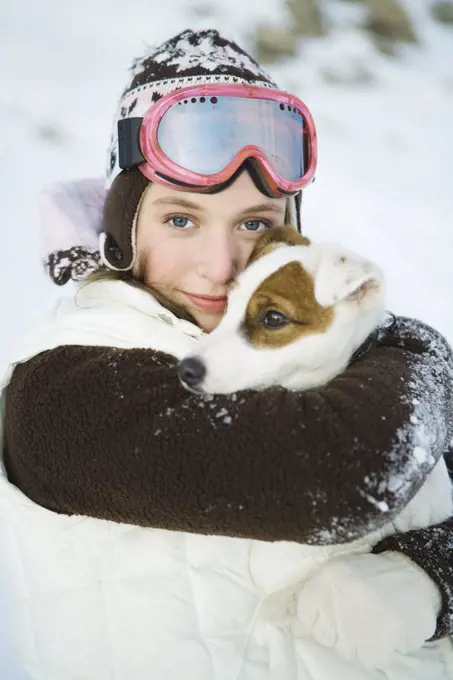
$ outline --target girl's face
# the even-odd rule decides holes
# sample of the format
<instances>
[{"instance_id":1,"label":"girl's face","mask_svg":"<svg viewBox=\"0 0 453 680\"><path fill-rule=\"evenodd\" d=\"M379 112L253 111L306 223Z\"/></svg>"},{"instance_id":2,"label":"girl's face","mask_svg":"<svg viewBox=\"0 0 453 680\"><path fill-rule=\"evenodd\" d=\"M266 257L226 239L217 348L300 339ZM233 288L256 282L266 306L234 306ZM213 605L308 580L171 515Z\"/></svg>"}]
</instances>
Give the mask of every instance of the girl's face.
<instances>
[{"instance_id":1,"label":"girl's face","mask_svg":"<svg viewBox=\"0 0 453 680\"><path fill-rule=\"evenodd\" d=\"M137 247L139 267L144 274L145 283L188 311L200 327L207 332L212 331L219 323L226 307L228 286L237 274L245 268L256 241L265 230L283 223L287 204L286 198L271 199L260 193L247 172L243 172L228 188L216 194L204 194L174 190L157 184L151 184L146 191L140 206L137 227Z\"/></svg>"}]
</instances>

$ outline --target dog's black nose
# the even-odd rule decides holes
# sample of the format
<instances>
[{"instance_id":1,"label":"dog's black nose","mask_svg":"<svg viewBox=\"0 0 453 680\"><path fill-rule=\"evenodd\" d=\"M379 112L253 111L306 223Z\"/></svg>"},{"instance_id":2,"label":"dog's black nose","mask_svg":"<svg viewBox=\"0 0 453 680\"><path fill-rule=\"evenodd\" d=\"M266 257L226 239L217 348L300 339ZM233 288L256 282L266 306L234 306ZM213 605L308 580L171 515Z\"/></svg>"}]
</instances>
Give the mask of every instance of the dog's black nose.
<instances>
[{"instance_id":1,"label":"dog's black nose","mask_svg":"<svg viewBox=\"0 0 453 680\"><path fill-rule=\"evenodd\" d=\"M206 368L203 362L197 357L189 357L180 361L178 369L180 380L189 387L193 388L199 386L206 374Z\"/></svg>"}]
</instances>

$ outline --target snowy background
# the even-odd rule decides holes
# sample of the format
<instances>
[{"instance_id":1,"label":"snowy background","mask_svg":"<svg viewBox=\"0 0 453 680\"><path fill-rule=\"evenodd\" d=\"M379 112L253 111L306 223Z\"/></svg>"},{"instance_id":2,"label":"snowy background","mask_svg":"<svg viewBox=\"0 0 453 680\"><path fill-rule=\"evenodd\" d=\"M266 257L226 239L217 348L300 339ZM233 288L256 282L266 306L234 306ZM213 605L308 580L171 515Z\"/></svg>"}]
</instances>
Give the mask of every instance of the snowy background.
<instances>
[{"instance_id":1,"label":"snowy background","mask_svg":"<svg viewBox=\"0 0 453 680\"><path fill-rule=\"evenodd\" d=\"M298 94L310 107L317 122L320 141L319 166L316 183L306 191L304 199L305 232L314 240L335 240L372 257L385 269L388 282L388 306L395 312L417 316L437 327L453 342L453 80L453 29L434 21L429 10L434 0L400 0L409 12L418 40L416 44L397 47L395 55L386 56L376 49L369 35L358 27L363 7L345 0L321 0L330 25L327 37L299 40L295 55L267 67L283 88ZM132 58L141 52L144 43L160 42L185 28L217 28L253 52L257 25L287 26L288 16L283 0L79 0L2 0L0 26L0 198L2 215L0 285L0 367L11 353L18 338L55 296L66 292L46 280L39 257L39 194L44 186L56 181L102 174L111 119ZM6 680L16 680L8 647L6 617L0 628L0 676Z\"/></svg>"}]
</instances>

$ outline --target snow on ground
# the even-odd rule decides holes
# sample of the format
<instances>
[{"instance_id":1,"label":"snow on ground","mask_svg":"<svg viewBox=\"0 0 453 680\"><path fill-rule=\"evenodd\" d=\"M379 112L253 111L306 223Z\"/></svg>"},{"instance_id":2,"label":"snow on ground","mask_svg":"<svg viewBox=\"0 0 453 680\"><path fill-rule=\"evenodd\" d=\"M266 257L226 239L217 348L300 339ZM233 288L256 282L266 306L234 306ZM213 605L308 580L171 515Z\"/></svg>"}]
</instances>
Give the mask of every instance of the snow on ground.
<instances>
[{"instance_id":1,"label":"snow on ground","mask_svg":"<svg viewBox=\"0 0 453 680\"><path fill-rule=\"evenodd\" d=\"M386 58L376 52L365 35L350 27L358 9L349 3L323 0L338 26L328 38L301 45L297 58L270 69L283 88L292 90L308 103L317 121L320 140L319 170L316 183L306 191L304 200L305 230L313 240L335 240L375 258L387 274L389 307L399 313L418 316L437 327L453 341L453 316L451 302L453 286L453 132L453 32L428 19L429 0L404 0L414 19L423 46L403 48L397 58ZM2 262L0 269L0 365L6 361L20 335L55 295L65 292L51 285L43 275L38 254L39 231L38 200L41 188L54 181L102 174L111 118L131 60L146 43L159 42L185 28L215 27L250 49L250 31L257 22L285 23L281 0L144 0L80 0L76 3L52 0L3 0L0 28L0 164L2 169L0 186ZM321 68L340 76L353 72L364 68L373 76L369 84L328 85L320 74ZM13 670L5 675L4 667L8 662L7 642L0 644L1 677L16 680ZM0 623L0 640L6 635Z\"/></svg>"}]
</instances>

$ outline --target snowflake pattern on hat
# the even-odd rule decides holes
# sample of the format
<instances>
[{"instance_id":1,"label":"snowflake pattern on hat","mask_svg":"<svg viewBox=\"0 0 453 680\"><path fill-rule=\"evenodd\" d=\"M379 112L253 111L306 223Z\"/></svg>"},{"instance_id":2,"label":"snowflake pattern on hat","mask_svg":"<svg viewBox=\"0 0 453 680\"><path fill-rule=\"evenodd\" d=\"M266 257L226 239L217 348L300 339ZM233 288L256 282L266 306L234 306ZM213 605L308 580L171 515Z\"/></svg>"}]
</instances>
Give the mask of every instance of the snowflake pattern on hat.
<instances>
[{"instance_id":1,"label":"snowflake pattern on hat","mask_svg":"<svg viewBox=\"0 0 453 680\"><path fill-rule=\"evenodd\" d=\"M273 87L277 88L276 84L265 70L249 55L237 45L220 36L216 30L208 30L196 32L190 30L186 30L156 48L149 48L144 55L134 60L131 69L132 81L124 92L123 96L138 86L150 81L174 78L182 75L187 76L218 73L238 76L247 81L262 81Z\"/></svg>"}]
</instances>

